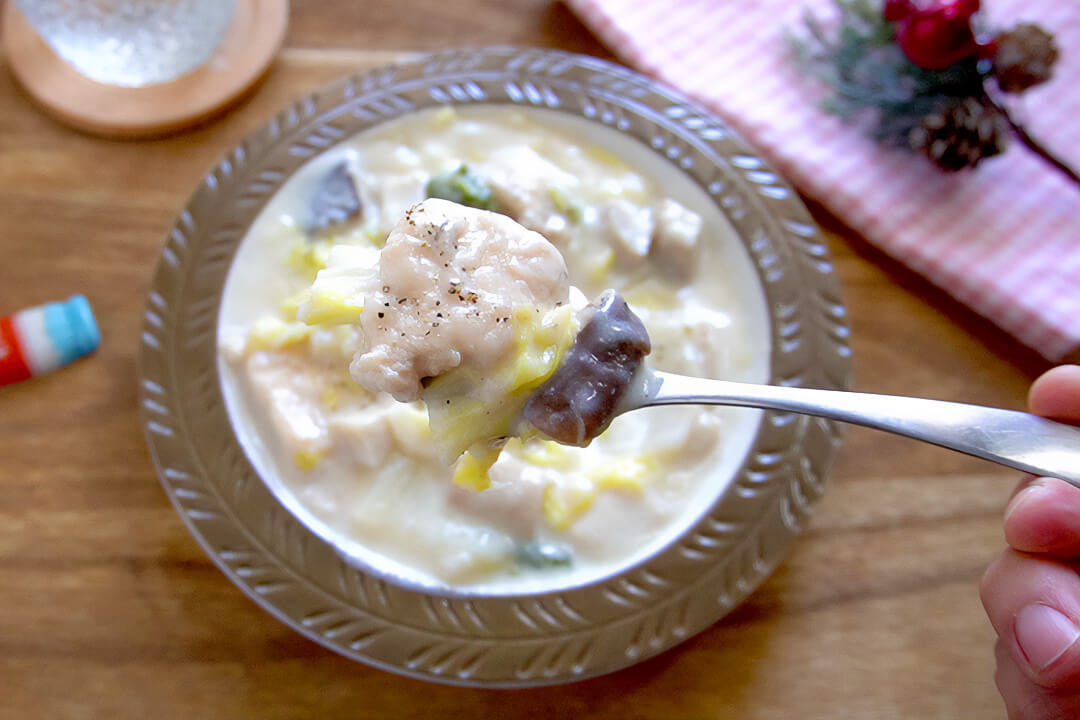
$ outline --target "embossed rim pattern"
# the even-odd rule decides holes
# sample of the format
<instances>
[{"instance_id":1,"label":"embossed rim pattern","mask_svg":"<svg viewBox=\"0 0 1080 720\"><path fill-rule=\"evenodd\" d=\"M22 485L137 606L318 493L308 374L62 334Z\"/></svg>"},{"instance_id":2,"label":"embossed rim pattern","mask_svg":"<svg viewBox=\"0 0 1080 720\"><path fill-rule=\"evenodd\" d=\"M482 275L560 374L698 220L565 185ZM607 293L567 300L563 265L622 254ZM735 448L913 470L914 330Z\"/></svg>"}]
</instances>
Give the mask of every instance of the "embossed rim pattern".
<instances>
[{"instance_id":1,"label":"embossed rim pattern","mask_svg":"<svg viewBox=\"0 0 1080 720\"><path fill-rule=\"evenodd\" d=\"M767 411L747 460L723 496L674 543L637 566L599 583L557 592L501 597L444 596L406 589L352 567L280 505L254 471L233 433L219 383L216 352L218 310L230 262L249 225L283 182L311 157L357 132L412 111L441 104L503 103L568 112L637 138L686 173L710 195L743 240L763 286L772 322L771 383L833 388L847 388L851 373L846 314L824 239L796 194L754 151L715 116L675 92L625 68L585 56L532 48L496 47L448 51L340 79L293 103L227 154L197 188L169 234L153 278L142 329L138 368L145 437L162 485L192 534L222 571L263 608L300 633L348 657L411 677L459 685L518 687L566 682L611 672L661 652L713 624L754 590L784 557L819 496L840 436L830 421Z\"/></svg>"}]
</instances>

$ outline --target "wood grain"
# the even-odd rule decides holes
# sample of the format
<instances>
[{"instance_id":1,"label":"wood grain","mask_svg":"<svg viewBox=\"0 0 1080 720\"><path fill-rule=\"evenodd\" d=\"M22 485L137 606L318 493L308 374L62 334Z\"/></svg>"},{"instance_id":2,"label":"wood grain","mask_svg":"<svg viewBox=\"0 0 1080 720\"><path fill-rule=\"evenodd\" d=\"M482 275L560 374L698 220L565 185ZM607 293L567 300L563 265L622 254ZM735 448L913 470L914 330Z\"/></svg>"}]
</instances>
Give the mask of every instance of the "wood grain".
<instances>
[{"instance_id":1,"label":"wood grain","mask_svg":"<svg viewBox=\"0 0 1080 720\"><path fill-rule=\"evenodd\" d=\"M0 391L0 718L257 718L516 717L817 719L1004 718L992 679L992 634L979 606L976 580L1003 544L999 516L1017 475L943 450L867 430L850 429L814 525L779 571L728 619L658 658L613 675L563 687L513 692L458 689L420 683L349 662L309 642L258 609L221 575L191 539L161 492L145 449L138 419L134 361L147 284L168 225L213 160L293 97L346 72L382 63L408 52L466 44L517 42L606 54L565 8L545 0L330 3L296 0L285 49L259 91L223 120L185 135L136 144L78 135L44 116L0 67L0 313L83 291L94 305L104 337L99 353L58 373ZM1027 386L1045 364L993 327L872 247L818 208L814 211L828 232L850 309L858 389L1022 407Z\"/></svg>"}]
</instances>

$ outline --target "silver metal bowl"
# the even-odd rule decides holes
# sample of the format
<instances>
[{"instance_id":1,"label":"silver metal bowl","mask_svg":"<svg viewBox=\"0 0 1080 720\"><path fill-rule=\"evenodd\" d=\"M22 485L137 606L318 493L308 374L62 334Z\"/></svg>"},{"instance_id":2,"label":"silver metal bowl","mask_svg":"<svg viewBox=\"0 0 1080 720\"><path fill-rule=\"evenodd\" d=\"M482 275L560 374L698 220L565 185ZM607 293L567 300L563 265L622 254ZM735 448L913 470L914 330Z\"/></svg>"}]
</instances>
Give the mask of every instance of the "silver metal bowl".
<instances>
[{"instance_id":1,"label":"silver metal bowl","mask_svg":"<svg viewBox=\"0 0 1080 720\"><path fill-rule=\"evenodd\" d=\"M223 399L216 346L218 311L231 261L246 231L269 199L301 165L335 143L380 123L435 105L505 104L555 110L590 120L639 140L703 187L735 229L760 277L771 319L771 383L847 388L851 373L846 316L824 239L794 191L720 119L670 89L622 67L588 57L541 49L497 47L445 52L339 80L295 102L227 154L198 187L169 234L152 282L141 338L139 381L147 442L163 486L193 535L226 575L268 612L313 640L348 657L400 674L452 684L492 687L527 686L568 682L613 671L662 652L717 621L753 591L783 558L818 499L840 436L828 421L781 413L766 413L745 463L723 493L676 541L641 563L587 585L545 593L498 596L426 592L347 563L333 546L286 510L257 474L237 440Z\"/></svg>"}]
</instances>

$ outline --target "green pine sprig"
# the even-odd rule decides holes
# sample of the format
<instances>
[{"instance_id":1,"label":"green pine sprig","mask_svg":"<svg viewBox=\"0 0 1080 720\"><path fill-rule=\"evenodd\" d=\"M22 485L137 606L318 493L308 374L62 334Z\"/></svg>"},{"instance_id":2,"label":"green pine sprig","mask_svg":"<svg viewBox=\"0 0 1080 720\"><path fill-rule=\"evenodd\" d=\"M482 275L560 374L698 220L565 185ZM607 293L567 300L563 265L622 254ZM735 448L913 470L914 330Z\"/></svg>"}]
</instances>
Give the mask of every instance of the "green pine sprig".
<instances>
[{"instance_id":1,"label":"green pine sprig","mask_svg":"<svg viewBox=\"0 0 1080 720\"><path fill-rule=\"evenodd\" d=\"M875 140L898 145L906 144L910 132L928 115L941 112L959 98L983 95L985 80L990 71L989 63L974 58L959 62L944 70L932 71L919 68L910 61L897 43L894 23L885 21L880 5L872 0L835 0L840 13L839 24L830 33L810 11L804 14L805 33L791 36L791 40L800 64L829 87L833 93L822 101L823 109L846 120L861 123Z\"/></svg>"}]
</instances>

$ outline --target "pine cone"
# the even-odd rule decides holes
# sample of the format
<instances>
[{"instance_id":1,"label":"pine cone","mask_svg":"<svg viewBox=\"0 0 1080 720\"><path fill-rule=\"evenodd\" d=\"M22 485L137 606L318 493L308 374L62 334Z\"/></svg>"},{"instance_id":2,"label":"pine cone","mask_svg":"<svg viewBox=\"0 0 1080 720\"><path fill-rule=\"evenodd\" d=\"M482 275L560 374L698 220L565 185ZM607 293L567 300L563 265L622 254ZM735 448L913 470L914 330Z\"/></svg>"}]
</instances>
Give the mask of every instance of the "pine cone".
<instances>
[{"instance_id":1,"label":"pine cone","mask_svg":"<svg viewBox=\"0 0 1080 720\"><path fill-rule=\"evenodd\" d=\"M981 159L1003 153L1007 145L1009 127L1002 113L995 107L983 104L975 98L969 97L946 107L943 111L925 116L920 125L911 130L908 138L911 149L924 153L942 170L953 172L976 166Z\"/></svg>"},{"instance_id":2,"label":"pine cone","mask_svg":"<svg viewBox=\"0 0 1080 720\"><path fill-rule=\"evenodd\" d=\"M1020 93L1032 86L1047 81L1051 76L1053 66L1059 55L1059 50L1052 35L1036 24L1022 23L1010 30L1002 33L996 39L997 51L992 70L1002 91L1012 93Z\"/></svg>"}]
</instances>

